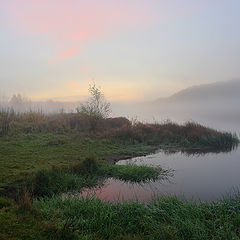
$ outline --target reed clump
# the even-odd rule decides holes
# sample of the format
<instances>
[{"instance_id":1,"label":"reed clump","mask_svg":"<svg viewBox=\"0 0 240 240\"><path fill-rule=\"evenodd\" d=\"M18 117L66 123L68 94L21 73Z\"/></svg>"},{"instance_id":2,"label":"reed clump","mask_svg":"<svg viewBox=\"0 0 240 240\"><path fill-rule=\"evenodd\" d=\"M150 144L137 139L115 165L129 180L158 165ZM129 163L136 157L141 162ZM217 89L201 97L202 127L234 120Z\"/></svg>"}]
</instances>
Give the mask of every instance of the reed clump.
<instances>
[{"instance_id":1,"label":"reed clump","mask_svg":"<svg viewBox=\"0 0 240 240\"><path fill-rule=\"evenodd\" d=\"M126 125L120 128L111 131L107 133L107 137L115 138L119 139L123 141L132 141L140 143L146 142L154 145L158 144L164 146L170 146L190 148L196 148L200 147L207 148L231 148L237 145L239 141L237 136L238 135L226 132L222 132L209 128L203 126L197 123L193 122L188 122L183 125L180 125L169 121L161 124L150 124L138 123L134 125Z\"/></svg>"}]
</instances>

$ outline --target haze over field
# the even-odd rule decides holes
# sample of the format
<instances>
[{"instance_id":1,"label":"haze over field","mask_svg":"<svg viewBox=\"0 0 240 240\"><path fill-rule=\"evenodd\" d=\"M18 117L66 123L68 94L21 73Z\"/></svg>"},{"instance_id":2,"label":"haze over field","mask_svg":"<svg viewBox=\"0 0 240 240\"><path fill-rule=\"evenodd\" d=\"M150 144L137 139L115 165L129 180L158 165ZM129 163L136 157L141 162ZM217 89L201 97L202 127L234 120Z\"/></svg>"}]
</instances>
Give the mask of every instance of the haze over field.
<instances>
[{"instance_id":1,"label":"haze over field","mask_svg":"<svg viewBox=\"0 0 240 240\"><path fill-rule=\"evenodd\" d=\"M240 102L240 80L235 79L230 81L211 83L213 84L204 84L187 88L180 91L168 97L155 99L154 101L138 102L111 102L112 114L113 117L124 116L130 119L150 122L170 120L180 123L188 121L194 121L223 130L228 130L238 132L240 117L240 107L238 103ZM36 111L40 111L47 114L51 113L68 112L76 112L76 109L85 99L81 101L69 101L63 102L56 99L45 101L32 101L19 95L14 95L9 99L5 99L0 102L0 107L5 108L12 108L17 112L23 112L31 110Z\"/></svg>"}]
</instances>

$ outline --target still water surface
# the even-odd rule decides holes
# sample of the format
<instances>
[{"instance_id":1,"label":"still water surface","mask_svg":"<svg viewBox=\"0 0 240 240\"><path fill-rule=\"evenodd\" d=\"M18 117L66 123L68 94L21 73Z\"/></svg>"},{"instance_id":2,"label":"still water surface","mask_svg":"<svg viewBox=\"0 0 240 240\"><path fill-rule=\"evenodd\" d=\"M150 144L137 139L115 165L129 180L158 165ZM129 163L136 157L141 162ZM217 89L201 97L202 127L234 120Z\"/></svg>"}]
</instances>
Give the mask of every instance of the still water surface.
<instances>
[{"instance_id":1,"label":"still water surface","mask_svg":"<svg viewBox=\"0 0 240 240\"><path fill-rule=\"evenodd\" d=\"M123 165L130 164L154 166L160 166L165 169L173 169L173 176L167 179L158 181L139 184L133 184L110 178L103 182L102 186L100 187L84 191L80 196L92 196L100 198L107 201L129 200L133 200L137 199L142 202L149 202L153 196L170 195L175 195L197 201L214 201L233 193L238 189L240 189L240 146L236 149L229 152L222 152L216 153L212 152L204 153L186 153L178 151L179 152L169 152L159 151L153 154L143 157L131 158L133 159L119 161L117 164Z\"/></svg>"}]
</instances>

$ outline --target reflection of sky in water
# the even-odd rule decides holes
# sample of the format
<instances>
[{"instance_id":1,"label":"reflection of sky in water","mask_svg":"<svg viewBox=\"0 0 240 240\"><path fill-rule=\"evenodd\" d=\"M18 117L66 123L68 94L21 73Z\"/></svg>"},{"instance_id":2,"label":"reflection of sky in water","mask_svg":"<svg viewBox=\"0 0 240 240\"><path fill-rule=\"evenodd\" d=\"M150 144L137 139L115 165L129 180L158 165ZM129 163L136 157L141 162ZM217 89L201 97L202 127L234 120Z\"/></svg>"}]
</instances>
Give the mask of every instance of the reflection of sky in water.
<instances>
[{"instance_id":1,"label":"reflection of sky in water","mask_svg":"<svg viewBox=\"0 0 240 240\"><path fill-rule=\"evenodd\" d=\"M147 202L155 195L172 195L172 194L180 196L184 195L186 198L198 200L205 200L209 201L213 200L217 200L224 195L229 194L232 189L240 187L240 176L239 172L240 166L240 148L239 148L231 152L221 153L213 153L189 155L178 152L170 154L167 154L161 151L155 154L144 157L139 157L128 160L119 161L118 164L134 164L139 165L162 166L163 168L174 169L174 177L172 177L168 180L161 180L154 182L139 184L135 184L125 183L121 181L112 179L108 179L104 182L103 187L97 189L89 190L83 193L84 196L89 195L96 195L94 196L106 200L127 200L132 199Z\"/></svg>"}]
</instances>

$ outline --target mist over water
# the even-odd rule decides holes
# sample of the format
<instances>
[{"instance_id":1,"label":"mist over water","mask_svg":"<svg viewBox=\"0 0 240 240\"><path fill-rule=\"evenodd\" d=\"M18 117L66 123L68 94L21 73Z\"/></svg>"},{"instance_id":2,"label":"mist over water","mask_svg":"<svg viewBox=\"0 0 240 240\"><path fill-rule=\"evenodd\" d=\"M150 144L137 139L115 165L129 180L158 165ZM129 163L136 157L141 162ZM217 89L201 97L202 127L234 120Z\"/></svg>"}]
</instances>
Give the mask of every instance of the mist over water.
<instances>
[{"instance_id":1,"label":"mist over water","mask_svg":"<svg viewBox=\"0 0 240 240\"><path fill-rule=\"evenodd\" d=\"M213 110L210 107L205 109L204 105L198 105L198 109L194 104L183 104L179 105L175 105L167 106L158 106L160 107L153 106L141 107L137 106L133 106L129 107L129 105L118 109L116 116L124 116L130 119L153 123L158 122L163 122L169 120L181 124L189 121L193 121L205 126L219 130L223 131L227 131L236 132L238 135L240 132L240 117L238 109L231 109L227 106L225 107L229 109L227 113L221 111Z\"/></svg>"},{"instance_id":2,"label":"mist over water","mask_svg":"<svg viewBox=\"0 0 240 240\"><path fill-rule=\"evenodd\" d=\"M167 98L157 99L156 101L122 105L115 109L117 115L122 115L131 118L136 118L142 121L151 122L159 122L167 120L170 120L181 124L188 121L194 121L206 126L223 131L229 131L239 133L240 131L240 94L239 96L240 88L240 80L233 80L219 83L201 85L185 89Z\"/></svg>"}]
</instances>

